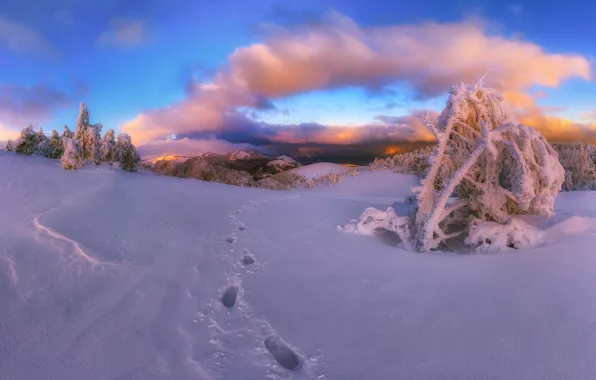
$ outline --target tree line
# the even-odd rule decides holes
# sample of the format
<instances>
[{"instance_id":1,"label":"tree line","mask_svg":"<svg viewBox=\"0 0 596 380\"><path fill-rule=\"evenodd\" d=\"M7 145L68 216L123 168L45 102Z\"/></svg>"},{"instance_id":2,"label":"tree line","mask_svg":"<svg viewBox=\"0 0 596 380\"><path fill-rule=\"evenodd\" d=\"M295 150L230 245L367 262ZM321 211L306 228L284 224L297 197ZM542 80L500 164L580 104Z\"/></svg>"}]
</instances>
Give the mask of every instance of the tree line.
<instances>
[{"instance_id":1,"label":"tree line","mask_svg":"<svg viewBox=\"0 0 596 380\"><path fill-rule=\"evenodd\" d=\"M75 170L83 165L92 164L99 165L103 162L119 167L126 171L133 172L137 170L140 158L128 134L122 132L116 136L113 129L108 129L102 138L101 133L103 128L102 124L90 124L89 112L85 104L81 102L75 130L73 133L66 124L61 135L55 128L49 138L45 135L42 128L36 132L31 125L22 130L19 137L13 141L9 140L5 146L5 150L27 155L37 154L48 158L60 160L64 169Z\"/></svg>"}]
</instances>

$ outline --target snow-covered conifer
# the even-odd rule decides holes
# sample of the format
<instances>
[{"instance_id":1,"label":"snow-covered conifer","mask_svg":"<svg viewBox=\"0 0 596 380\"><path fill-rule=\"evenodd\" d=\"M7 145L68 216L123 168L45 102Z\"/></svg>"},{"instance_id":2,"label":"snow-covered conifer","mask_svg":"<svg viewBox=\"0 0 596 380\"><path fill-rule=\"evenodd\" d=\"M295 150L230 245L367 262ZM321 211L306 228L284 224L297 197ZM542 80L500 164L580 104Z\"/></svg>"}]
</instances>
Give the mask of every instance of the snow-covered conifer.
<instances>
[{"instance_id":1,"label":"snow-covered conifer","mask_svg":"<svg viewBox=\"0 0 596 380\"><path fill-rule=\"evenodd\" d=\"M20 154L32 155L37 152L38 144L38 136L31 125L27 126L29 127L24 128L21 132L20 136L16 139L13 145L14 151Z\"/></svg>"},{"instance_id":2,"label":"snow-covered conifer","mask_svg":"<svg viewBox=\"0 0 596 380\"><path fill-rule=\"evenodd\" d=\"M101 140L100 147L100 160L104 162L110 162L114 161L115 157L114 156L115 152L114 151L116 142L115 141L115 133L113 129L109 129L104 135Z\"/></svg>"},{"instance_id":3,"label":"snow-covered conifer","mask_svg":"<svg viewBox=\"0 0 596 380\"><path fill-rule=\"evenodd\" d=\"M62 137L65 138L72 138L74 137L74 133L69 129L68 125L65 125L64 128L64 132L63 130Z\"/></svg>"},{"instance_id":4,"label":"snow-covered conifer","mask_svg":"<svg viewBox=\"0 0 596 380\"><path fill-rule=\"evenodd\" d=\"M49 140L49 148L47 157L54 159L60 159L64 151L62 139L58 132L54 129L51 136Z\"/></svg>"},{"instance_id":5,"label":"snow-covered conifer","mask_svg":"<svg viewBox=\"0 0 596 380\"><path fill-rule=\"evenodd\" d=\"M92 163L99 165L101 156L100 149L101 136L102 124L95 124L89 126L86 130L85 140L87 144L87 148L86 155L85 159Z\"/></svg>"},{"instance_id":6,"label":"snow-covered conifer","mask_svg":"<svg viewBox=\"0 0 596 380\"><path fill-rule=\"evenodd\" d=\"M45 134L43 133L43 129L41 128L40 127L37 133L37 153L45 157L48 157L50 148L49 145L49 140Z\"/></svg>"},{"instance_id":7,"label":"snow-covered conifer","mask_svg":"<svg viewBox=\"0 0 596 380\"><path fill-rule=\"evenodd\" d=\"M92 136L94 136L94 131L88 132L91 127L89 124L89 112L86 105L84 103L80 103L79 112L77 119L75 131L74 136L78 143L79 153L84 163L94 161L92 156L94 152L93 147L93 141Z\"/></svg>"},{"instance_id":8,"label":"snow-covered conifer","mask_svg":"<svg viewBox=\"0 0 596 380\"><path fill-rule=\"evenodd\" d=\"M117 136L117 140L115 145L114 154L114 161L118 162L123 170L131 172L137 171L138 167L139 156L136 151L136 149L132 143L129 135L125 133L122 133Z\"/></svg>"},{"instance_id":9,"label":"snow-covered conifer","mask_svg":"<svg viewBox=\"0 0 596 380\"><path fill-rule=\"evenodd\" d=\"M9 152L14 150L14 143L13 141L9 139L6 143L4 147L4 150Z\"/></svg>"},{"instance_id":10,"label":"snow-covered conifer","mask_svg":"<svg viewBox=\"0 0 596 380\"><path fill-rule=\"evenodd\" d=\"M81 157L78 149L78 145L75 139L65 137L62 139L63 143L63 148L64 152L60 160L62 164L64 169L71 170L75 170L81 166Z\"/></svg>"}]
</instances>

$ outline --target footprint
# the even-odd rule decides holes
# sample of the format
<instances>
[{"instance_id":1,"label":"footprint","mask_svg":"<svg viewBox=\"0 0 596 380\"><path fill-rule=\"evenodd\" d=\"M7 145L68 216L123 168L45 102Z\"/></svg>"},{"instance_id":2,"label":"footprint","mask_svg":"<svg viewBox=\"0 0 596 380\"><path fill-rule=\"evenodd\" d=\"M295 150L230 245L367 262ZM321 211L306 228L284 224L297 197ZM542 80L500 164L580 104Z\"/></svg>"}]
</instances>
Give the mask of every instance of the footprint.
<instances>
[{"instance_id":1,"label":"footprint","mask_svg":"<svg viewBox=\"0 0 596 380\"><path fill-rule=\"evenodd\" d=\"M267 349L278 363L283 367L289 370L294 370L300 365L300 361L298 356L290 346L277 335L271 335L264 342Z\"/></svg>"},{"instance_id":2,"label":"footprint","mask_svg":"<svg viewBox=\"0 0 596 380\"><path fill-rule=\"evenodd\" d=\"M232 244L235 243L236 239L237 239L236 236L232 235L229 236L225 239L226 243Z\"/></svg>"},{"instance_id":3,"label":"footprint","mask_svg":"<svg viewBox=\"0 0 596 380\"><path fill-rule=\"evenodd\" d=\"M254 264L256 260L255 259L254 255L247 249L246 248L243 252L242 261L243 265L247 266L250 265Z\"/></svg>"},{"instance_id":4,"label":"footprint","mask_svg":"<svg viewBox=\"0 0 596 380\"><path fill-rule=\"evenodd\" d=\"M241 230L246 230L247 226L246 228L246 225L240 222L239 224L238 222L238 229Z\"/></svg>"},{"instance_id":5,"label":"footprint","mask_svg":"<svg viewBox=\"0 0 596 380\"><path fill-rule=\"evenodd\" d=\"M231 308L235 306L239 290L238 286L233 285L229 287L228 287L221 297L221 301L224 306L228 308Z\"/></svg>"}]
</instances>

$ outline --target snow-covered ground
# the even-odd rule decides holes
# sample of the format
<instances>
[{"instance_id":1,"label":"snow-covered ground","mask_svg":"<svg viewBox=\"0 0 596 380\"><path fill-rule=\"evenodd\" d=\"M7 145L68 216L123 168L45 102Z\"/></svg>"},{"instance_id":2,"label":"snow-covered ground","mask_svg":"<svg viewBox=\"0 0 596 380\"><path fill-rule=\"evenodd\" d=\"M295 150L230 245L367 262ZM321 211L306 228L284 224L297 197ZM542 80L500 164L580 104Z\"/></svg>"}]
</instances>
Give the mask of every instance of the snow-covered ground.
<instances>
[{"instance_id":1,"label":"snow-covered ground","mask_svg":"<svg viewBox=\"0 0 596 380\"><path fill-rule=\"evenodd\" d=\"M417 182L415 177L368 171L330 187L326 186L309 191L276 192L139 173L126 173L107 167L88 167L75 172L63 171L57 161L0 152L0 374L2 380L260 379L377 380L414 379L596 379L596 251L596 192L561 193L556 202L557 216L540 227L552 232L543 247L501 254L483 255L414 254L397 248L391 240L346 234L335 227L359 216L366 207L384 208L395 202L398 212L407 212L408 205L401 203Z\"/></svg>"},{"instance_id":2,"label":"snow-covered ground","mask_svg":"<svg viewBox=\"0 0 596 380\"><path fill-rule=\"evenodd\" d=\"M339 174L344 173L350 170L351 168L347 166L342 165L333 163L316 163L303 166L298 168L292 169L290 171L301 175L310 180L322 176L329 174Z\"/></svg>"}]
</instances>

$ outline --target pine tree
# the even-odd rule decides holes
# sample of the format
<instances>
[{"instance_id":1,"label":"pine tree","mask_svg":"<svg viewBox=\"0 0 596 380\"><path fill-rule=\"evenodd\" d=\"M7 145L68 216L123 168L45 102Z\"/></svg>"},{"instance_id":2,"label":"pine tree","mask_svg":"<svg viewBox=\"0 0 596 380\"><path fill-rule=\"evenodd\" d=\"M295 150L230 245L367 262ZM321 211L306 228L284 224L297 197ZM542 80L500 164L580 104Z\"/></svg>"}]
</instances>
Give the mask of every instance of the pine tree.
<instances>
[{"instance_id":1,"label":"pine tree","mask_svg":"<svg viewBox=\"0 0 596 380\"><path fill-rule=\"evenodd\" d=\"M58 159L62 157L64 151L62 139L58 132L54 129L52 132L51 138L49 140L49 152L48 157L54 159Z\"/></svg>"},{"instance_id":2,"label":"pine tree","mask_svg":"<svg viewBox=\"0 0 596 380\"><path fill-rule=\"evenodd\" d=\"M105 134L102 139L100 145L100 160L104 162L110 162L114 161L115 157L115 133L113 129L109 129Z\"/></svg>"},{"instance_id":3,"label":"pine tree","mask_svg":"<svg viewBox=\"0 0 596 380\"><path fill-rule=\"evenodd\" d=\"M139 155L138 155L129 135L125 133L122 133L117 136L117 140L115 146L115 161L119 163L121 168L126 171L132 172L137 171L138 167Z\"/></svg>"},{"instance_id":4,"label":"pine tree","mask_svg":"<svg viewBox=\"0 0 596 380\"><path fill-rule=\"evenodd\" d=\"M20 154L31 155L37 152L38 142L38 136L31 125L27 126L29 127L24 128L21 132L20 136L16 139L13 146L15 152Z\"/></svg>"},{"instance_id":5,"label":"pine tree","mask_svg":"<svg viewBox=\"0 0 596 380\"><path fill-rule=\"evenodd\" d=\"M43 129L40 127L37 133L37 153L45 157L48 157L50 148L49 147L49 140L45 134L43 133Z\"/></svg>"},{"instance_id":6,"label":"pine tree","mask_svg":"<svg viewBox=\"0 0 596 380\"><path fill-rule=\"evenodd\" d=\"M12 140L8 140L5 146L4 145L4 150L9 152L14 150L14 142Z\"/></svg>"},{"instance_id":7,"label":"pine tree","mask_svg":"<svg viewBox=\"0 0 596 380\"><path fill-rule=\"evenodd\" d=\"M74 137L74 133L69 129L68 125L65 125L64 128L64 130L62 134L62 138L72 138Z\"/></svg>"},{"instance_id":8,"label":"pine tree","mask_svg":"<svg viewBox=\"0 0 596 380\"><path fill-rule=\"evenodd\" d=\"M69 170L75 170L81 166L81 158L78 147L77 142L75 139L65 137L62 139L63 143L63 147L64 153L60 160L62 164L64 169Z\"/></svg>"},{"instance_id":9,"label":"pine tree","mask_svg":"<svg viewBox=\"0 0 596 380\"><path fill-rule=\"evenodd\" d=\"M89 120L89 112L86 105L84 103L80 103L79 112L77 119L75 131L74 136L78 143L79 152L82 158L84 163L88 161L92 161L92 139L90 139L90 133L87 131L90 129Z\"/></svg>"},{"instance_id":10,"label":"pine tree","mask_svg":"<svg viewBox=\"0 0 596 380\"><path fill-rule=\"evenodd\" d=\"M86 143L87 141L87 147L88 151L84 153L86 154L85 159L89 161L98 165L100 164L101 155L100 150L101 136L102 124L95 124L88 127L86 131L85 138Z\"/></svg>"}]
</instances>

